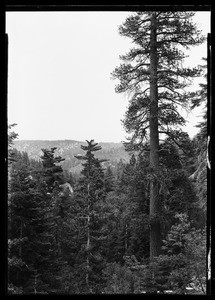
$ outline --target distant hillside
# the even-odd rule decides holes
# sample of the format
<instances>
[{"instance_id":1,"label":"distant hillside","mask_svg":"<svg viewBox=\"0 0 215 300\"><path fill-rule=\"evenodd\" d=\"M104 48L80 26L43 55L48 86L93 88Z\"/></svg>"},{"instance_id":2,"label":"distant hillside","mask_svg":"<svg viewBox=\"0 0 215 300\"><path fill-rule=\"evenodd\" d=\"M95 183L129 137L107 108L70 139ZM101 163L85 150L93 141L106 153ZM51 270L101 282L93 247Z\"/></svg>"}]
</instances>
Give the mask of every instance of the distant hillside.
<instances>
[{"instance_id":1,"label":"distant hillside","mask_svg":"<svg viewBox=\"0 0 215 300\"><path fill-rule=\"evenodd\" d=\"M62 163L62 167L66 170L70 171L74 173L79 173L81 169L81 162L73 156L78 154L82 154L85 152L81 149L81 145L86 145L86 142L77 141L73 140L57 140L53 141L45 140L14 140L14 146L18 151L23 152L23 151L28 153L29 157L36 160L40 160L42 153L41 149L45 148L49 149L53 147L57 148L55 153L66 160ZM119 161L121 159L126 162L129 160L129 155L125 152L124 147L122 143L98 143L103 148L95 154L97 158L104 159L108 159L108 161L103 163L105 166L109 165L114 168Z\"/></svg>"}]
</instances>

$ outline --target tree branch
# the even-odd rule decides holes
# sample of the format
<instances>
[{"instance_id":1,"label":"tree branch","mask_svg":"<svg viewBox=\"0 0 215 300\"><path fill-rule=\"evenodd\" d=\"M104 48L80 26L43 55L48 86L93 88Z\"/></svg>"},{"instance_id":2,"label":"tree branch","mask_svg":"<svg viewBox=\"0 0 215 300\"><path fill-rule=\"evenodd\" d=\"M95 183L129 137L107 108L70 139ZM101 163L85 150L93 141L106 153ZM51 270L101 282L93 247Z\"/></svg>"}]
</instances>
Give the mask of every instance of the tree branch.
<instances>
[{"instance_id":1,"label":"tree branch","mask_svg":"<svg viewBox=\"0 0 215 300\"><path fill-rule=\"evenodd\" d=\"M171 133L170 132L161 130L161 132L159 129L159 133L163 133L169 136L176 145L182 150L185 155L189 155L188 154L182 147L175 139Z\"/></svg>"},{"instance_id":2,"label":"tree branch","mask_svg":"<svg viewBox=\"0 0 215 300\"><path fill-rule=\"evenodd\" d=\"M171 92L180 96L184 96L182 94L178 92L173 90L173 89L168 86L164 85L158 85L158 88L165 88L171 91Z\"/></svg>"}]
</instances>

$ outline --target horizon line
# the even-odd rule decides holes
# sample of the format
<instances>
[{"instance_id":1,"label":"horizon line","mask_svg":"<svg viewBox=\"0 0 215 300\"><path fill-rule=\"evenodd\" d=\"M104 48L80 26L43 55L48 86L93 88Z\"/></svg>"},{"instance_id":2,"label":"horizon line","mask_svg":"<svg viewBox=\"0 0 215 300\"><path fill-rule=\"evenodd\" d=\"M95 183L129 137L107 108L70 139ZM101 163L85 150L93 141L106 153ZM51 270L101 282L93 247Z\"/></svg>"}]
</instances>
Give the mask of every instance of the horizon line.
<instances>
[{"instance_id":1,"label":"horizon line","mask_svg":"<svg viewBox=\"0 0 215 300\"><path fill-rule=\"evenodd\" d=\"M69 141L82 142L86 142L86 140L82 140L70 139L22 139L16 138L18 139L14 140L14 142L19 141L48 141L52 142L57 141ZM114 142L112 141L101 141L97 142L94 138L93 140L97 143L114 143L119 144L125 142L125 141Z\"/></svg>"}]
</instances>

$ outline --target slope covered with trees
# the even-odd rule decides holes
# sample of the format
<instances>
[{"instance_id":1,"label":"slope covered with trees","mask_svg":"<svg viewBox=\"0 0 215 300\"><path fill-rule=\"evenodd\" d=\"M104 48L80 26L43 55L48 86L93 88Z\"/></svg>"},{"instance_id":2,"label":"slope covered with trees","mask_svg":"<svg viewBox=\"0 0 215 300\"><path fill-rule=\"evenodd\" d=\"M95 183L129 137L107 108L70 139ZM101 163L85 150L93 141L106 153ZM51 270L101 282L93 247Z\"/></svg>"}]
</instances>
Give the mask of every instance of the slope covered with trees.
<instances>
[{"instance_id":1,"label":"slope covered with trees","mask_svg":"<svg viewBox=\"0 0 215 300\"><path fill-rule=\"evenodd\" d=\"M56 153L64 158L62 165L63 170L67 171L70 173L77 174L79 175L82 169L81 161L77 160L74 156L78 154L84 154L83 149L82 151L81 146L84 142L72 140L58 140L54 141L44 140L14 140L14 146L18 151L23 152L27 152L29 157L35 160L39 161L42 154L42 148L48 149L56 147ZM102 150L95 154L100 159L105 159L109 160L103 163L106 166L110 165L114 170L117 165L120 159L127 161L129 160L129 156L126 152L122 143L100 143Z\"/></svg>"},{"instance_id":2,"label":"slope covered with trees","mask_svg":"<svg viewBox=\"0 0 215 300\"><path fill-rule=\"evenodd\" d=\"M162 253L154 261L150 261L150 175L149 159L147 155L131 156L129 163L119 162L115 177L110 167L104 170L101 166L101 160L94 157L94 152L99 151L100 147L92 141L87 141L87 145L81 146L85 151L85 155L76 157L84 163L82 173L78 180L72 184L68 183L61 167L62 158L55 155L55 149L43 149L42 163L29 159L27 153L21 153L14 149L14 160L10 167L8 239L9 253L8 292L12 294L54 294L111 293L154 293L159 292L164 294L167 289L180 294L186 293L188 288L192 289L193 293L205 293L205 233L204 212L196 203L196 197L195 190L181 164L181 158L173 144L167 140L160 150L169 148L170 153L167 158L166 151L160 151L160 158L168 173L168 177L163 179L164 184L159 191L162 203L162 216L161 220L162 236Z\"/></svg>"}]
</instances>

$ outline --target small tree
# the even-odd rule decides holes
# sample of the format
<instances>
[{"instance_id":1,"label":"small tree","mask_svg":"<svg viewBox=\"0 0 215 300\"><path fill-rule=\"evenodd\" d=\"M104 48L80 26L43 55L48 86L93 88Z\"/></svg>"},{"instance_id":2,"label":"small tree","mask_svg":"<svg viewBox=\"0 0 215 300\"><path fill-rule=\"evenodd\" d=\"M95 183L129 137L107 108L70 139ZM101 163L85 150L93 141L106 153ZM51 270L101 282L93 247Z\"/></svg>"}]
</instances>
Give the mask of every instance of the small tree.
<instances>
[{"instance_id":1,"label":"small tree","mask_svg":"<svg viewBox=\"0 0 215 300\"><path fill-rule=\"evenodd\" d=\"M43 155L41 156L43 168L42 174L43 176L43 180L45 180L47 187L47 191L51 193L56 185L60 186L59 185L61 182L62 184L62 177L63 171L62 166L58 165L61 162L65 160L66 159L63 159L59 156L56 157L54 156L55 150L58 148L54 147L50 149L52 150L44 149L42 149L43 153Z\"/></svg>"},{"instance_id":2,"label":"small tree","mask_svg":"<svg viewBox=\"0 0 215 300\"><path fill-rule=\"evenodd\" d=\"M114 177L113 172L110 166L108 166L104 173L105 185L105 189L107 193L113 191L114 189Z\"/></svg>"}]
</instances>

